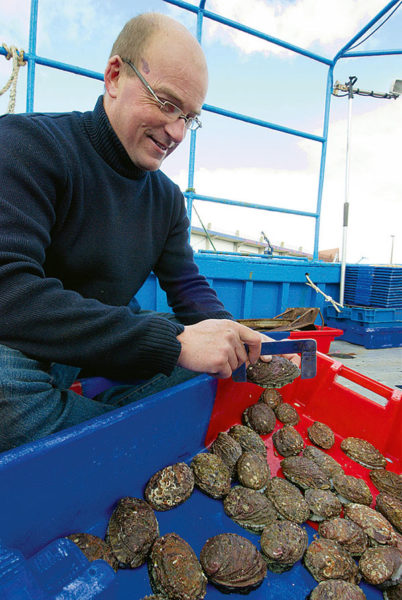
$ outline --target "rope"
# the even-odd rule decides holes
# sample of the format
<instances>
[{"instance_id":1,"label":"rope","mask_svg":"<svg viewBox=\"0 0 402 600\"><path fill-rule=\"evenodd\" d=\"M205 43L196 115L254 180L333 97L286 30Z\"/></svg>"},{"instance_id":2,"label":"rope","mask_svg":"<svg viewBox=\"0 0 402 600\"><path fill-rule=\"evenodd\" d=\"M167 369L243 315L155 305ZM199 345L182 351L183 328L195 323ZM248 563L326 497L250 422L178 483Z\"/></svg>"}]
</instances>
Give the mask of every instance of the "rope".
<instances>
[{"instance_id":1,"label":"rope","mask_svg":"<svg viewBox=\"0 0 402 600\"><path fill-rule=\"evenodd\" d=\"M209 234L209 233L205 227L203 222L194 204L194 202L192 206L198 218L205 233L215 252L216 252L216 248ZM185 191L188 192L195 192L195 189L193 188L189 188Z\"/></svg>"},{"instance_id":2,"label":"rope","mask_svg":"<svg viewBox=\"0 0 402 600\"><path fill-rule=\"evenodd\" d=\"M6 59L9 60L12 58L12 72L10 77L8 81L5 85L0 91L0 96L4 94L10 88L10 95L7 113L14 113L15 109L16 95L16 89L19 71L20 67L25 65L27 61L24 61L24 50L19 51L15 46L8 47L3 41L2 47L7 51Z\"/></svg>"},{"instance_id":3,"label":"rope","mask_svg":"<svg viewBox=\"0 0 402 600\"><path fill-rule=\"evenodd\" d=\"M344 308L343 307L343 306L335 301L331 297L327 295L314 284L311 280L308 274L308 273L305 274L307 281L306 285L313 288L316 292L320 293L324 296L325 300L331 303L334 307L337 312L340 313L341 311L338 307Z\"/></svg>"}]
</instances>

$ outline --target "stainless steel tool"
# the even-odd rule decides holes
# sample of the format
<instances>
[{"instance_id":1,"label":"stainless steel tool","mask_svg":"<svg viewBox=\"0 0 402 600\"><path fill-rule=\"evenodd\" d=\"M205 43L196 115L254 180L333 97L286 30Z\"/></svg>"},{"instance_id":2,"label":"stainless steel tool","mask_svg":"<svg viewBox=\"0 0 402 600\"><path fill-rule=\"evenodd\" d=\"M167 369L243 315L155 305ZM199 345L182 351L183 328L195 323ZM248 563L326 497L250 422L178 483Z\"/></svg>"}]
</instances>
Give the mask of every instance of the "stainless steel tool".
<instances>
[{"instance_id":1,"label":"stainless steel tool","mask_svg":"<svg viewBox=\"0 0 402 600\"><path fill-rule=\"evenodd\" d=\"M288 354L297 353L301 353L301 379L307 379L315 377L316 373L316 350L317 344L315 339L289 339L287 340L279 340L263 342L261 346L261 355ZM245 362L232 373L232 379L237 382L243 382L247 381Z\"/></svg>"}]
</instances>

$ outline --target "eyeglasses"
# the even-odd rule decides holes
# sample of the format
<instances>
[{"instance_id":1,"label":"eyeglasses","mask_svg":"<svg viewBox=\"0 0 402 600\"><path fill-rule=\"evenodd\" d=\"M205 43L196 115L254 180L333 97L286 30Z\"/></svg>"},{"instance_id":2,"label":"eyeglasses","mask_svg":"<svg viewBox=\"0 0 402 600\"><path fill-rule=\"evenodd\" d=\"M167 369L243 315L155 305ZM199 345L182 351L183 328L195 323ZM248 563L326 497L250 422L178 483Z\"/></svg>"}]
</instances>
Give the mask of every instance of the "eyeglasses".
<instances>
[{"instance_id":1,"label":"eyeglasses","mask_svg":"<svg viewBox=\"0 0 402 600\"><path fill-rule=\"evenodd\" d=\"M130 66L150 93L158 103L161 111L173 121L179 119L184 119L186 128L193 131L203 126L200 120L197 116L190 117L184 114L178 106L168 101L163 101L162 102L142 75L132 62L128 59L122 58L122 61Z\"/></svg>"}]
</instances>

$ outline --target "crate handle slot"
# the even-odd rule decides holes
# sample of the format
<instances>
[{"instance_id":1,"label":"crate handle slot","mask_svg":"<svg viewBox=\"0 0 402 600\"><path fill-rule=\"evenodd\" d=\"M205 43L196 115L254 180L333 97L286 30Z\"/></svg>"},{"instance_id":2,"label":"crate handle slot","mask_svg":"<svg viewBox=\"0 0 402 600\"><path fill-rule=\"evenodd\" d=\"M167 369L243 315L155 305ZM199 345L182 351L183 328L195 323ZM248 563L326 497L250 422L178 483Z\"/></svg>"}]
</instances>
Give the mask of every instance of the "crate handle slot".
<instances>
[{"instance_id":1,"label":"crate handle slot","mask_svg":"<svg viewBox=\"0 0 402 600\"><path fill-rule=\"evenodd\" d=\"M390 400L392 396L394 396L397 391L381 383L370 378L359 372L355 371L348 367L344 365L342 365L336 374L345 378L352 382L362 386L364 388L373 392L386 399L386 400Z\"/></svg>"}]
</instances>

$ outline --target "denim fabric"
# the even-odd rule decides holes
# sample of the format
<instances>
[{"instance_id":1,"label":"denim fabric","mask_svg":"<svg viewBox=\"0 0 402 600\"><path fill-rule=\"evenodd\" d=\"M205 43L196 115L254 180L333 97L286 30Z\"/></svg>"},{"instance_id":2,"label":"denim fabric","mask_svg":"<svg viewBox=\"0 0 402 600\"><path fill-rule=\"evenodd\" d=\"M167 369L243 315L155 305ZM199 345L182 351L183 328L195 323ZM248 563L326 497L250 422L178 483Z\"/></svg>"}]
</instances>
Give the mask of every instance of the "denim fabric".
<instances>
[{"instance_id":1,"label":"denim fabric","mask_svg":"<svg viewBox=\"0 0 402 600\"><path fill-rule=\"evenodd\" d=\"M108 389L94 398L113 407L121 407L173 386L184 382L195 377L200 374L181 367L175 367L170 376L159 374L148 380L115 386Z\"/></svg>"},{"instance_id":2,"label":"denim fabric","mask_svg":"<svg viewBox=\"0 0 402 600\"><path fill-rule=\"evenodd\" d=\"M112 407L81 396L67 389L80 370L68 366L65 370L62 365L54 365L33 359L16 350L0 344L0 450L3 451L22 444L42 437L109 411Z\"/></svg>"},{"instance_id":3,"label":"denim fabric","mask_svg":"<svg viewBox=\"0 0 402 600\"><path fill-rule=\"evenodd\" d=\"M20 445L46 436L123 406L194 377L198 374L179 367L175 368L170 376L159 374L147 381L115 386L100 394L94 399L86 398L68 389L78 375L80 369L55 363L51 364L37 361L16 350L0 344L0 451L4 451Z\"/></svg>"},{"instance_id":4,"label":"denim fabric","mask_svg":"<svg viewBox=\"0 0 402 600\"><path fill-rule=\"evenodd\" d=\"M177 366L169 376L159 374L148 380L117 385L99 394L93 399L78 394L69 389L80 373L80 368L54 363L41 362L27 356L19 351L0 344L0 451L4 451L20 445L46 436L128 404L188 380L199 374ZM167 318L177 322L175 316L170 313L157 313ZM140 311L141 314L147 315L155 311Z\"/></svg>"}]
</instances>

